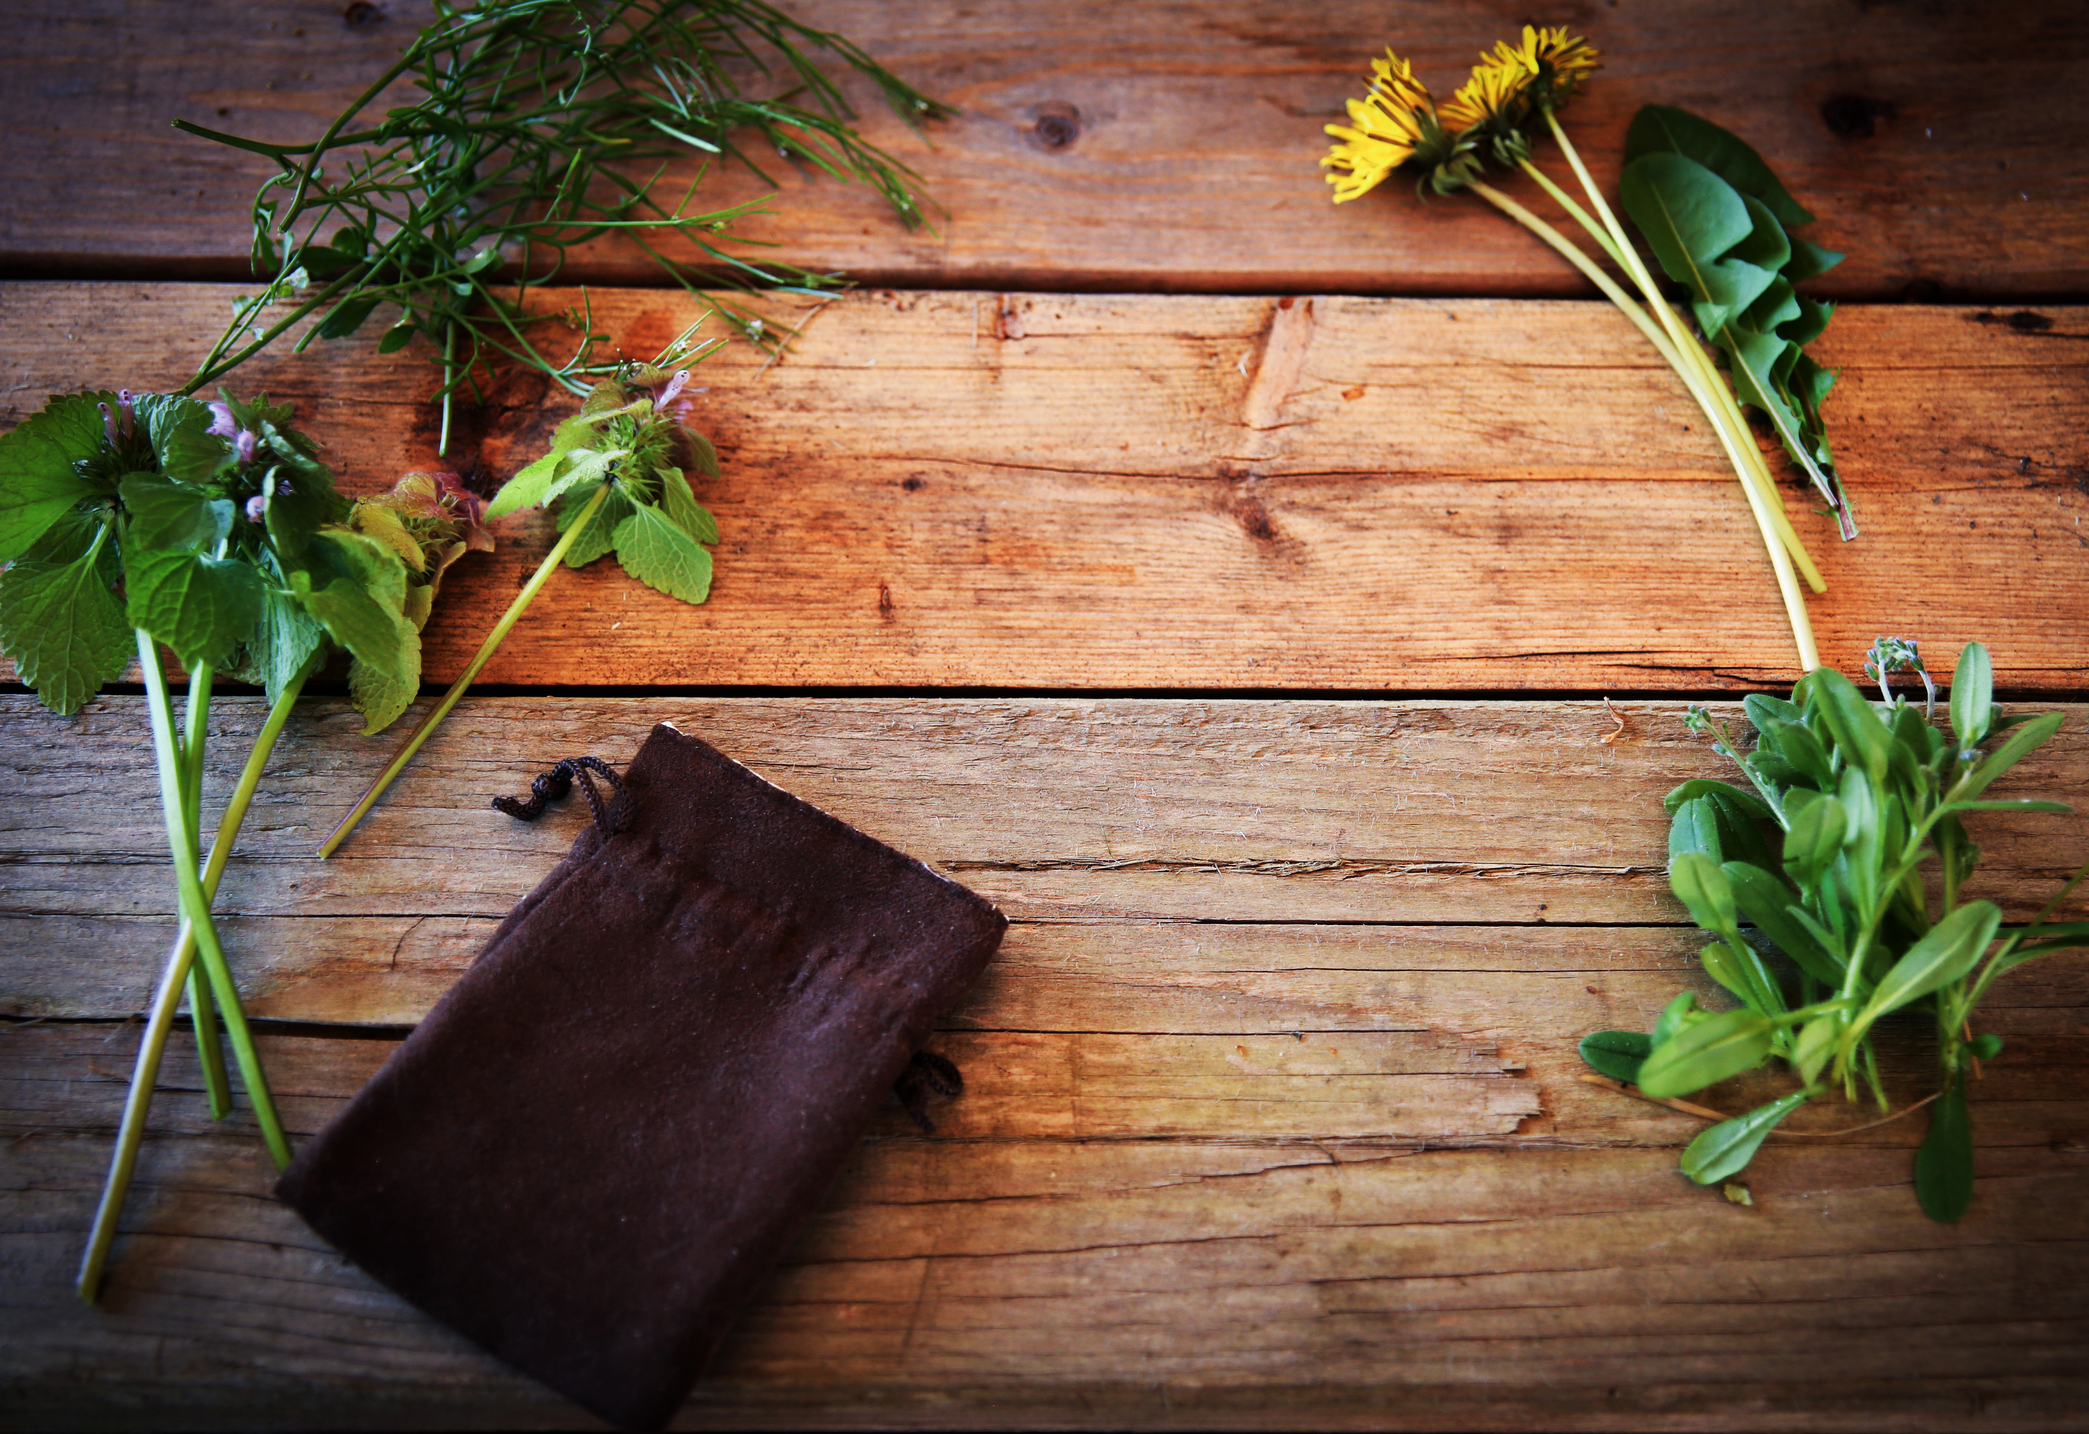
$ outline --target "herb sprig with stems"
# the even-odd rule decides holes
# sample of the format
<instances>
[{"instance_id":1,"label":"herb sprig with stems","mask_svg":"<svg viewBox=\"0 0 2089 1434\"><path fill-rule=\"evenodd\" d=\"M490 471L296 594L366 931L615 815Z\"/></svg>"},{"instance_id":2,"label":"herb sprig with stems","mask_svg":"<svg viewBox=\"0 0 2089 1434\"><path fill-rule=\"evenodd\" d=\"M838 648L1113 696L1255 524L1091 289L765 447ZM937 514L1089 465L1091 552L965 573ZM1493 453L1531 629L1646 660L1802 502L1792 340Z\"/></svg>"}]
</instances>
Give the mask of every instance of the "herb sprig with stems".
<instances>
[{"instance_id":1,"label":"herb sprig with stems","mask_svg":"<svg viewBox=\"0 0 2089 1434\"><path fill-rule=\"evenodd\" d=\"M221 1017L271 1157L286 1164L290 1154L209 907L260 773L302 688L337 643L351 653L350 690L371 732L393 720L419 690L419 631L443 568L468 546L488 546L459 495L434 475L412 475L387 497L350 506L284 406L226 399L207 405L179 397L125 392L60 396L0 440L0 647L50 708L70 715L135 657L141 665L182 925L152 1007L108 1180L78 1282L83 1299L93 1299L132 1170L159 1064L184 990L188 993L213 1116L230 1114L229 1084L215 1033ZM213 680L219 672L265 687L272 705L204 863L199 861L202 774ZM186 714L178 721L160 656L163 644L189 674Z\"/></svg>"},{"instance_id":2,"label":"herb sprig with stems","mask_svg":"<svg viewBox=\"0 0 2089 1434\"><path fill-rule=\"evenodd\" d=\"M454 707L561 563L578 570L612 551L625 571L650 587L695 606L707 600L713 565L708 546L720 540L715 518L696 500L688 475L718 479L718 454L708 438L688 424L695 393L688 388L691 366L716 352L722 340L691 346L692 324L650 364L625 364L591 389L578 414L557 425L549 451L513 475L485 511L488 522L528 507L555 507L561 535L444 696L317 850L322 859L335 851Z\"/></svg>"},{"instance_id":3,"label":"herb sprig with stems","mask_svg":"<svg viewBox=\"0 0 2089 1434\"><path fill-rule=\"evenodd\" d=\"M1706 971L1742 1005L1714 1015L1684 991L1662 1012L1651 1034L1599 1031L1581 1044L1589 1065L1660 1100L1685 1095L1777 1058L1797 1075L1801 1088L1698 1134L1680 1158L1683 1172L1701 1184L1727 1180L1745 1167L1775 1125L1807 1101L1835 1090L1855 1101L1861 1084L1885 1110L1872 1034L1882 1017L1912 1007L1933 1011L1939 1040L1940 1088L1915 1172L1924 1211L1942 1222L1960 1219L1973 1196L1973 1153L1966 1079L2003 1044L1971 1029L1974 1012L1997 978L2033 958L2089 946L2089 923L2048 920L2089 868L2078 872L2031 923L2005 928L1996 903L1963 895L1980 857L1960 819L1971 811L2068 812L2058 801L1987 799L1988 787L2059 730L2061 715L2003 715L1993 706L1991 661L1980 643L1965 646L1951 687L1948 737L1928 720L1935 692L1914 643L1889 637L1868 652L1867 671L1883 699L1874 704L1841 674L1823 667L1800 680L1789 702L1753 694L1743 704L1757 739L1747 754L1699 709L1690 714L1694 728L1716 732L1714 749L1740 766L1750 787L1694 779L1669 792L1671 888L1700 928L1717 938L1700 953ZM1928 697L1919 708L1890 690L1894 672L1919 673ZM1784 954L1796 969L1783 977L1763 959L1759 944ZM1936 862L1938 899L1932 901L1923 870Z\"/></svg>"},{"instance_id":4,"label":"herb sprig with stems","mask_svg":"<svg viewBox=\"0 0 2089 1434\"><path fill-rule=\"evenodd\" d=\"M1444 195L1467 189L1529 230L1586 276L1642 333L1687 386L1733 466L1767 547L1804 671L1820 665L1800 583L1820 593L1826 584L1786 516L1776 484L1740 409L1744 403L1765 413L1793 461L1810 477L1847 540L1857 532L1829 453L1819 408L1835 378L1802 352L1827 326L1831 307L1794 292L1793 283L1823 272L1843 256L1789 236L1787 227L1812 221L1749 146L1713 124L1679 110L1650 106L1632 124L1620 197L1668 277L1688 290L1695 332L1668 302L1556 117L1597 65L1597 51L1565 29L1524 26L1519 42L1499 42L1440 108L1408 63L1388 50L1364 99L1349 101L1350 124L1325 127L1336 142L1323 160L1338 203L1361 197L1401 168L1419 172L1418 190ZM1623 285L1557 228L1482 178L1491 164L1523 172L1560 206L1625 278ZM1531 138L1549 133L1569 163L1587 207L1532 162ZM1725 360L1732 387L1722 379L1707 343Z\"/></svg>"},{"instance_id":5,"label":"herb sprig with stems","mask_svg":"<svg viewBox=\"0 0 2089 1434\"><path fill-rule=\"evenodd\" d=\"M421 333L434 342L443 369L441 453L447 449L453 398L485 364L500 358L543 372L578 394L586 389L592 333L562 359L529 336L528 289L556 281L571 249L613 233L626 236L687 290L757 336L765 332L743 310L696 287L690 268L659 247L666 234L694 244L706 284L828 290L840 280L792 265L751 259L729 246L733 225L765 201L692 213L700 172L677 201L654 195L669 160L682 156L737 159L762 173L735 136L750 132L785 161L875 186L910 228L923 220L911 169L855 134L845 97L815 55L831 56L869 79L910 126L953 113L889 74L846 38L803 25L758 0L437 0L434 21L311 144L281 145L227 135L181 120L179 129L273 159L279 166L254 197L252 263L267 285L242 301L183 393L199 390L310 319L295 348L355 333L382 304L401 306L377 347L390 354ZM411 78L424 97L358 127L363 115L395 81ZM773 75L780 64L786 89L778 97L744 97L734 69Z\"/></svg>"}]
</instances>

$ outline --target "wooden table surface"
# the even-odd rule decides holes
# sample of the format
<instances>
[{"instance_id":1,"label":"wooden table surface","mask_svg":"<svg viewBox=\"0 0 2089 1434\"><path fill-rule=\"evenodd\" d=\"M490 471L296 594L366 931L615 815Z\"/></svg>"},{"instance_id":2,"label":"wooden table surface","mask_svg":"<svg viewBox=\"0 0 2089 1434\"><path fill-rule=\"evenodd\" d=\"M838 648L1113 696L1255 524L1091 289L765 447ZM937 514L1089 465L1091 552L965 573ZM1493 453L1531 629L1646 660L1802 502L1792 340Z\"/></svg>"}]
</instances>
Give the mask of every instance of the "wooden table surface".
<instances>
[{"instance_id":1,"label":"wooden table surface","mask_svg":"<svg viewBox=\"0 0 2089 1434\"><path fill-rule=\"evenodd\" d=\"M1579 1081L1578 1037L1645 1024L1694 971L1695 937L1665 887L1663 791L1722 766L1680 716L1795 677L1790 637L1745 503L1678 380L1570 271L1477 202L1387 191L1336 210L1317 171L1321 134L1387 41L1444 88L1525 14L1504 4L793 3L964 112L923 141L865 111L947 210L934 233L903 233L864 190L794 179L755 233L865 286L818 309L771 301L804 334L779 363L736 345L701 371L725 476L703 494L724 531L710 603L691 610L603 565L556 580L440 735L335 862L309 852L393 747L359 738L338 684L304 701L264 782L219 896L228 946L295 1139L309 1137L357 1089L574 837L577 810L526 828L485 808L561 755L626 760L660 717L986 894L1014 923L986 979L937 1037L969 1083L932 1139L888 1111L681 1416L687 1427L2082 1429L2089 1415L2089 958L2062 956L2010 975L1985 1010L2008 1046L1975 1089L1978 1195L1958 1226L1927 1222L1909 1184L1923 1120L1765 1147L1745 1209L1675 1173L1693 1120ZM1606 67L1568 117L1600 176L1614 177L1628 117L1648 101L1696 108L1762 147L1849 262L1814 286L1844 305L1820 349L1843 373L1827 414L1864 534L1849 546L1787 496L1831 587L1812 607L1825 661L1852 672L1879 634L1916 636L1941 670L1977 637L2013 703L2069 711L2068 726L1996 794L2081 797L2089 761L2089 16L2061 0L2006 6L1612 3L1560 14L1605 51ZM593 1427L587 1417L403 1305L277 1207L250 1119L207 1120L192 1057L171 1057L101 1309L70 1293L174 903L136 683L60 720L10 685L0 715L0 1413L4 1427ZM75 3L18 7L0 50L0 425L69 388L178 386L241 288L255 162L167 129L175 116L274 139L307 138L407 40L424 6ZM427 356L352 340L254 362L236 383L292 400L352 493L434 461ZM449 580L427 641L430 683L450 679L554 535L533 515ZM1985 821L1986 889L2020 919L2089 854L2089 815ZM628 353L648 353L696 312L624 249L597 247L570 272ZM502 477L533 456L572 401L516 378L462 418L461 462ZM214 810L261 715L257 698L221 698L205 801ZM1917 1022L1884 1042L1892 1088L1919 1095L1933 1057Z\"/></svg>"}]
</instances>

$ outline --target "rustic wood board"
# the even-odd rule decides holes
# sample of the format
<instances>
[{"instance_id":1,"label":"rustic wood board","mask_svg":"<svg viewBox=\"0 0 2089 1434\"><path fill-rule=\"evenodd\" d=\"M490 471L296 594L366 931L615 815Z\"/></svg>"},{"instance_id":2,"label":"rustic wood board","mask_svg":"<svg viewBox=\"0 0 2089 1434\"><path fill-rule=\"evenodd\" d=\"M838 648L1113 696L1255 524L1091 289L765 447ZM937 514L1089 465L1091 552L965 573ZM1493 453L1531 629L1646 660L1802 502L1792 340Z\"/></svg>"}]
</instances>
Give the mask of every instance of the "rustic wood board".
<instances>
[{"instance_id":1,"label":"rustic wood board","mask_svg":"<svg viewBox=\"0 0 2089 1434\"><path fill-rule=\"evenodd\" d=\"M1906 1181L1919 1118L1832 1141L1782 1141L1751 1170L1752 1210L1687 1185L1671 1168L1691 1121L1583 1082L1573 1043L1591 1028L1642 1024L1691 973L1693 941L1660 886L1660 791L1720 765L1671 703L1575 703L579 698L468 701L334 864L306 858L314 828L384 757L339 702L307 703L270 769L221 903L292 1131L309 1136L355 1090L583 820L566 809L529 828L482 807L554 755L586 748L622 761L649 722L664 717L996 898L1016 921L989 975L935 1040L966 1069L969 1091L926 1140L889 1112L747 1318L683 1421L687 1426L1157 1426L1938 1428L2068 1428L2089 1388L2081 1351L2089 1108L2082 1099L2089 960L2061 957L2012 975L1988 1013L2009 1044L1978 1089L1981 1189L1973 1217L1948 1230L1921 1218ZM273 1205L248 1120L208 1124L189 1055L173 1057L103 1312L81 1310L67 1292L136 1040L135 1011L170 928L137 698L104 698L71 722L0 699L0 747L36 800L0 812L1 985L13 1020L0 1028L0 1382L14 1426L569 1424L573 1412L391 1299ZM2089 828L2081 817L1992 820L1980 834L2005 897L2020 910L2085 853ZM2078 707L2003 794L2080 790L2089 767ZM1889 1082L1902 1099L1922 1090L1929 1045L1913 1022L1886 1042ZM258 701L220 701L222 748L252 733ZM1763 1091L1759 1077L1707 1097L1737 1110ZM1846 1127L1850 1111L1819 1108L1808 1128Z\"/></svg>"},{"instance_id":2,"label":"rustic wood board","mask_svg":"<svg viewBox=\"0 0 2089 1434\"><path fill-rule=\"evenodd\" d=\"M945 214L932 231L908 235L871 192L774 168L777 217L748 223L746 237L780 242L778 257L883 283L925 286L1561 296L1585 291L1574 273L1514 226L1470 199L1418 205L1405 183L1336 209L1317 163L1372 59L1391 43L1445 96L1491 42L1514 34L1527 12L1483 3L1404 9L1340 0L1291 15L1245 0L1153 6L1000 0L908 6L903 15L877 0L799 0L790 12L853 37L910 82L964 110L923 142L856 85L867 132L916 168ZM1747 7L1682 0L1556 14L1606 52L1605 67L1566 118L1597 174L1611 183L1630 116L1646 102L1687 106L1742 133L1820 217L1812 237L1852 257L1823 283L1835 297L2033 299L2089 291L2089 151L2089 19L2065 0L2006 6L1833 6L1796 0ZM0 267L13 274L240 277L249 242L249 204L268 163L170 130L172 118L286 144L310 139L389 62L428 13L420 0L347 7L378 24L349 25L340 0L296 0L261 13L228 0L159 8L86 0L15 8L0 75ZM581 257L572 277L590 282L654 282L635 250L604 246ZM719 207L773 192L756 176L726 169L702 190Z\"/></svg>"},{"instance_id":3,"label":"rustic wood board","mask_svg":"<svg viewBox=\"0 0 2089 1434\"><path fill-rule=\"evenodd\" d=\"M710 602L693 609L645 589L608 562L558 578L483 677L513 686L830 685L1369 691L1688 691L1760 686L1796 677L1795 652L1761 543L1736 484L1680 384L1608 305L1562 302L874 292L797 314L804 332L781 363L736 343L703 366L703 422L719 441L726 476L703 491L725 534ZM2052 308L2047 329L2016 328L1985 309L1846 308L1821 347L1844 376L1828 410L1864 536L1844 546L1795 489L1786 500L1830 584L1811 605L1824 659L1850 672L1881 633L1917 636L1944 665L1966 639L1987 642L2004 689L2076 694L2089 684L2089 529L2089 309ZM9 421L60 387L177 387L232 291L215 285L0 285ZM385 359L360 340L250 364L240 384L294 400L351 491L369 492L434 459L433 371L413 350ZM501 552L456 569L427 638L427 676L452 677L550 544L548 517L511 521ZM449 463L501 479L539 452L572 399L517 379L466 418ZM699 313L683 295L623 290L593 296L596 322L631 354L650 355Z\"/></svg>"}]
</instances>

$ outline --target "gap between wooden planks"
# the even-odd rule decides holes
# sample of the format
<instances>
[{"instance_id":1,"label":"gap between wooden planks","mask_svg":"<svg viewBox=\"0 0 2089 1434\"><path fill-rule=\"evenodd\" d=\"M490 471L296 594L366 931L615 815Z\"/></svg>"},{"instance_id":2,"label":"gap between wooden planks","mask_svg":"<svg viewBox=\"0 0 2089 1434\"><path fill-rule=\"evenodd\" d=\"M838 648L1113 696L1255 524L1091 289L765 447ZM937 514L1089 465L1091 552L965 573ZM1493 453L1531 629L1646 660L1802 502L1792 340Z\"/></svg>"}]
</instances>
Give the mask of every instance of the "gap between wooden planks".
<instances>
[{"instance_id":1,"label":"gap between wooden planks","mask_svg":"<svg viewBox=\"0 0 2089 1434\"><path fill-rule=\"evenodd\" d=\"M831 685L1280 690L1703 691L1789 682L1795 653L1762 546L1736 484L1680 384L1607 305L1581 303L868 292L776 314L805 330L781 363L736 344L702 367L702 424L719 440L726 476L702 489L724 532L711 601L695 610L647 590L607 562L553 583L483 676L513 686ZM1831 585L1812 605L1824 659L1848 672L1884 633L1917 637L1944 672L1966 639L1987 642L2004 689L2083 692L2088 604L2089 310L2053 309L2050 330L2017 329L1984 309L1845 309L1823 348L1844 376L1828 410L1864 536L1844 546L1795 489L1787 503ZM13 421L60 388L177 386L232 291L219 286L0 285ZM254 363L239 384L293 400L351 493L383 489L405 469L434 464L433 370L412 350L385 359L361 339ZM500 553L454 569L427 637L426 676L453 676L551 542L550 519L536 514L507 524ZM518 377L463 416L450 464L498 482L541 451L572 398ZM620 290L592 296L597 325L630 354L650 355L700 312L682 295Z\"/></svg>"},{"instance_id":2,"label":"gap between wooden planks","mask_svg":"<svg viewBox=\"0 0 2089 1434\"><path fill-rule=\"evenodd\" d=\"M799 0L791 14L850 36L909 82L964 112L921 138L908 132L866 83L847 84L869 136L918 169L937 212L932 229L907 234L873 192L768 163L768 178L723 165L698 190L698 209L779 196L743 233L782 247L752 254L905 286L1524 294L1586 293L1574 273L1521 230L1470 198L1417 203L1406 181L1337 209L1318 163L1347 100L1361 95L1370 60L1390 44L1444 97L1491 43L1515 35L1519 16L1469 7L1387 9L1355 0L1292 8L1229 0L1159 6L998 0L895 11L879 0ZM2066 0L1979 7L1860 6L1789 0L1742 8L1706 0L1672 0L1659 6L1597 8L1573 25L1604 52L1604 67L1565 115L1571 132L1611 194L1626 124L1643 103L1681 104L1733 129L1760 150L1819 221L1806 236L1851 256L1823 282L1831 297L2048 297L2089 292L2089 161L2077 139L2089 125L2089 26ZM334 3L287 6L263 21L234 0L203 0L175 9L45 1L12 14L0 116L0 259L16 273L244 276L253 190L274 169L266 160L171 131L172 118L284 144L308 142L392 60L430 11L416 0L358 10L377 22L350 26ZM659 275L628 245L593 245L568 270L577 281L658 283ZM697 169L675 166L661 186L678 196ZM1538 144L1539 161L1567 180L1552 144ZM80 174L122 176L121 183L81 185ZM416 97L403 85L374 109ZM1509 183L1551 212L1527 180Z\"/></svg>"},{"instance_id":3,"label":"gap between wooden planks","mask_svg":"<svg viewBox=\"0 0 2089 1434\"><path fill-rule=\"evenodd\" d=\"M1018 920L989 977L938 1034L971 1086L929 1141L886 1119L750 1315L688 1417L712 1425L1236 1424L1545 1425L1944 1427L1978 1390L2008 1387L2019 1427L2063 1427L2080 1400L2082 1225L2084 963L2066 957L2012 975L1992 1018L2010 1044L1978 1091L1982 1183L1974 1219L1952 1231L1922 1221L1906 1182L1914 1121L1824 1148L1776 1147L1751 1171L1752 1211L1685 1184L1670 1166L1692 1122L1578 1083L1572 1041L1594 1027L1642 1024L1690 973L1692 941L1658 887L1663 789L1720 766L1671 703L1626 703L1624 736L1594 703L587 699L469 701L335 863L310 862L309 841L389 750L354 738L343 704L312 701L290 727L223 891L235 956L258 1013L293 1021L411 1022L573 836L577 808L525 827L482 806L556 756L587 749L623 761L653 719L673 719L797 792L989 892ZM0 1302L0 1370L25 1423L254 1419L278 1423L561 1422L563 1408L375 1289L271 1203L245 1120L210 1127L185 1054L170 1068L105 1313L79 1310L65 1284L96 1192L136 1030L111 1019L135 1009L169 930L138 700L106 698L69 722L16 697L0 702L0 739L32 800L0 812L9 931L0 978L20 1014L73 1018L0 1030L10 1294ZM395 1040L305 1036L263 1037L292 1128L308 1135L363 1081ZM2014 905L2080 857L2081 822L2008 818L1979 834ZM2089 759L2072 722L2008 787L2078 791ZM1931 1054L1913 1027L1886 1050L1896 1089L1918 1090ZM220 703L221 753L252 733L258 701ZM1739 1082L1714 1098L1738 1110L1762 1091ZM205 777L208 809L232 776L223 759ZM1893 1377L1910 1356L1930 1372L1914 1385Z\"/></svg>"}]
</instances>

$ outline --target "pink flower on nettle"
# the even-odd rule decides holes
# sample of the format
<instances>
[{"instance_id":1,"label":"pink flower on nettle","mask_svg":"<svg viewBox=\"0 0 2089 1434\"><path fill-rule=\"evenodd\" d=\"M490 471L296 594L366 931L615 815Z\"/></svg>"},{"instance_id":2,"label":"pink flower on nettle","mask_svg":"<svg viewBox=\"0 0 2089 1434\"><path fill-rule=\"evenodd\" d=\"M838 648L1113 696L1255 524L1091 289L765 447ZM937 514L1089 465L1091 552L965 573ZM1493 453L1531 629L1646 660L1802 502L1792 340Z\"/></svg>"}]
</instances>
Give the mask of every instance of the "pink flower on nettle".
<instances>
[{"instance_id":1,"label":"pink flower on nettle","mask_svg":"<svg viewBox=\"0 0 2089 1434\"><path fill-rule=\"evenodd\" d=\"M446 543L462 541L469 550L494 551L493 537L482 525L485 503L458 475L448 472L414 472L403 476L389 493L373 501L392 509L404 519L425 527L424 541Z\"/></svg>"},{"instance_id":2,"label":"pink flower on nettle","mask_svg":"<svg viewBox=\"0 0 2089 1434\"><path fill-rule=\"evenodd\" d=\"M107 404L98 402L96 406L102 416L106 441L113 447L135 434L135 417L132 392L125 388L117 394L120 419Z\"/></svg>"},{"instance_id":3,"label":"pink flower on nettle","mask_svg":"<svg viewBox=\"0 0 2089 1434\"><path fill-rule=\"evenodd\" d=\"M241 465L252 464L257 450L257 441L255 436L250 430L240 429L233 441L238 461Z\"/></svg>"},{"instance_id":4,"label":"pink flower on nettle","mask_svg":"<svg viewBox=\"0 0 2089 1434\"><path fill-rule=\"evenodd\" d=\"M221 401L211 401L207 406L213 415L213 421L207 432L213 435L231 439L235 437L240 430L229 405Z\"/></svg>"},{"instance_id":5,"label":"pink flower on nettle","mask_svg":"<svg viewBox=\"0 0 2089 1434\"><path fill-rule=\"evenodd\" d=\"M653 385L651 391L654 412L677 423L686 423L695 395L706 390L691 390L684 396L691 370L683 369L675 372L662 383Z\"/></svg>"},{"instance_id":6,"label":"pink flower on nettle","mask_svg":"<svg viewBox=\"0 0 2089 1434\"><path fill-rule=\"evenodd\" d=\"M266 509L266 498L260 494L256 494L248 498L245 505L245 515L250 522L260 524L264 522Z\"/></svg>"}]
</instances>

